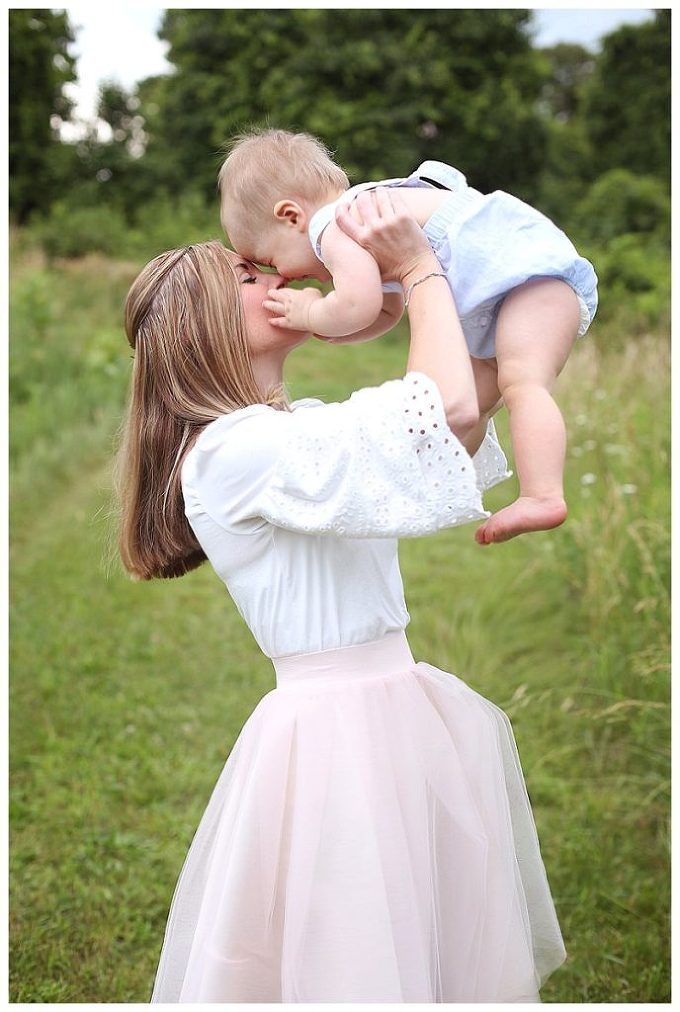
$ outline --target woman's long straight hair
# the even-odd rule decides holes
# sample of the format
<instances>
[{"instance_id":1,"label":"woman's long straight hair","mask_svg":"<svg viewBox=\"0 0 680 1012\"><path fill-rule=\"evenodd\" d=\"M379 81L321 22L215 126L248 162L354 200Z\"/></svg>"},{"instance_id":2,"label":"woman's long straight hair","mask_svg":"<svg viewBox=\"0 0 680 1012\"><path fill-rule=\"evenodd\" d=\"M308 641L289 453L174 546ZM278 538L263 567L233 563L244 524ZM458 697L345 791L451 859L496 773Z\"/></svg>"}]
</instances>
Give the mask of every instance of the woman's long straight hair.
<instances>
[{"instance_id":1,"label":"woman's long straight hair","mask_svg":"<svg viewBox=\"0 0 680 1012\"><path fill-rule=\"evenodd\" d=\"M163 253L149 263L131 286L125 305L125 332L135 354L129 399L116 466L116 486L120 508L119 547L124 568L136 579L179 576L198 566L206 558L185 516L181 484L181 466L198 433L215 418L248 405L265 402L281 408L286 403L281 389L263 396L256 383L251 362L238 282L230 261L231 254L217 240Z\"/></svg>"}]
</instances>

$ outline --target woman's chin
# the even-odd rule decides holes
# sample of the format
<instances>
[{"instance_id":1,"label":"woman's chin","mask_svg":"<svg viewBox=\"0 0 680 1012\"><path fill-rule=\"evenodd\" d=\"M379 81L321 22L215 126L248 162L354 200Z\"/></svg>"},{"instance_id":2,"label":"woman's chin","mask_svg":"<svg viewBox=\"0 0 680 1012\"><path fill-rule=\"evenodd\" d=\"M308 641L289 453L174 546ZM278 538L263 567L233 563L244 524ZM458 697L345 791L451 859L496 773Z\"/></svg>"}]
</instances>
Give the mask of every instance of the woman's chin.
<instances>
[{"instance_id":1,"label":"woman's chin","mask_svg":"<svg viewBox=\"0 0 680 1012\"><path fill-rule=\"evenodd\" d=\"M293 348L308 341L313 335L307 331L299 331L281 328L275 328L278 338L277 342L280 346Z\"/></svg>"}]
</instances>

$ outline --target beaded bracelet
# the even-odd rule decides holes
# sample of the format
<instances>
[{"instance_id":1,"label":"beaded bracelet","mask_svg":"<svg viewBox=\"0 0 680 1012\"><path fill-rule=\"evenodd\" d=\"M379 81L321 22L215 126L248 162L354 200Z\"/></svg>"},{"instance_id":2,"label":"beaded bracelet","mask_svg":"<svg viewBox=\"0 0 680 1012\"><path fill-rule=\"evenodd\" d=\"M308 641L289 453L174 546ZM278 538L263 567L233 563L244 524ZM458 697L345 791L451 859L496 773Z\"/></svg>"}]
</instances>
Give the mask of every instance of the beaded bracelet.
<instances>
[{"instance_id":1,"label":"beaded bracelet","mask_svg":"<svg viewBox=\"0 0 680 1012\"><path fill-rule=\"evenodd\" d=\"M431 272L413 282L409 287L404 302L404 307L408 309L408 307L412 292L414 288L430 278L437 277L447 278L446 274L442 272Z\"/></svg>"}]
</instances>

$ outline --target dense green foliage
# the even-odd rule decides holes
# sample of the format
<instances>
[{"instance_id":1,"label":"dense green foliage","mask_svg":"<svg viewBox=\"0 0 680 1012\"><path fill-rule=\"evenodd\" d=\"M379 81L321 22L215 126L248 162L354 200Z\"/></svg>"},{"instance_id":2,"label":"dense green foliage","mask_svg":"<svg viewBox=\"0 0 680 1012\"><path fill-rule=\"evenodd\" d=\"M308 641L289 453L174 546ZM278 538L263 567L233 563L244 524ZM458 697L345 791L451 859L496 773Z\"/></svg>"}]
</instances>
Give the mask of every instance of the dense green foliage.
<instances>
[{"instance_id":1,"label":"dense green foliage","mask_svg":"<svg viewBox=\"0 0 680 1012\"><path fill-rule=\"evenodd\" d=\"M9 153L10 205L17 220L24 220L32 210L49 204L55 195L58 181L64 176L64 162L71 163L70 154L58 141L57 124L70 117L71 105L62 92L63 84L75 80L74 59L67 48L74 38L66 13L42 9L9 10Z\"/></svg>"},{"instance_id":2,"label":"dense green foliage","mask_svg":"<svg viewBox=\"0 0 680 1012\"><path fill-rule=\"evenodd\" d=\"M670 179L670 41L671 10L657 11L655 20L635 27L625 25L604 39L603 50L587 89L585 115L592 146L594 170L599 173L618 166L624 167L636 173L658 175L666 181Z\"/></svg>"},{"instance_id":3,"label":"dense green foliage","mask_svg":"<svg viewBox=\"0 0 680 1012\"><path fill-rule=\"evenodd\" d=\"M531 44L531 12L518 9L492 10L306 9L168 9L159 33L168 43L173 73L142 81L132 94L111 80L100 88L99 115L103 130L93 130L76 145L55 142L49 112L68 111L53 89L74 72L63 56L70 31L66 14L12 12L11 206L18 221L32 211L32 224L50 258L75 257L92 251L145 260L169 247L220 235L215 183L225 141L246 126L267 123L316 133L331 147L354 181L406 173L427 157L453 162L479 190L509 189L549 214L593 261L601 277L600 313L611 321L630 311L633 332L665 324L669 286L670 11L659 11L648 23L620 28L606 37L600 54L567 43L540 50ZM46 83L34 92L18 87L30 63L32 77ZM50 144L37 142L48 131Z\"/></svg>"},{"instance_id":4,"label":"dense green foliage","mask_svg":"<svg viewBox=\"0 0 680 1012\"><path fill-rule=\"evenodd\" d=\"M121 324L121 304L139 263L117 263L98 256L51 265L19 234L12 255L11 461L12 581L11 642L11 1000L15 1002L147 1002L175 878L216 776L244 720L273 682L272 671L208 565L180 580L134 585L111 560L110 457L131 366ZM414 654L458 674L508 712L513 722L570 960L542 992L545 1002L668 1002L669 610L669 347L666 335L624 341L596 320L589 337L577 346L557 392L570 433L566 480L571 515L563 528L487 549L475 545L472 525L400 546ZM292 355L288 374L292 395L335 398L402 373L407 353L402 330L366 345L342 347L313 342ZM513 481L491 491L487 505L496 509L515 494ZM500 413L500 436L507 447L507 419Z\"/></svg>"},{"instance_id":5,"label":"dense green foliage","mask_svg":"<svg viewBox=\"0 0 680 1012\"><path fill-rule=\"evenodd\" d=\"M166 11L160 35L170 43L169 59L178 70L163 81L163 100L155 142L171 148L186 177L192 170L207 196L212 195L221 144L250 121L270 120L288 129L306 129L328 143L353 180L403 175L428 156L455 163L475 178L481 189L526 188L542 161L544 127L532 104L542 81L540 59L532 50L526 30L530 14L521 10L490 10L481 17L476 10L424 10L414 17L412 10L365 10L338 9Z\"/></svg>"}]
</instances>

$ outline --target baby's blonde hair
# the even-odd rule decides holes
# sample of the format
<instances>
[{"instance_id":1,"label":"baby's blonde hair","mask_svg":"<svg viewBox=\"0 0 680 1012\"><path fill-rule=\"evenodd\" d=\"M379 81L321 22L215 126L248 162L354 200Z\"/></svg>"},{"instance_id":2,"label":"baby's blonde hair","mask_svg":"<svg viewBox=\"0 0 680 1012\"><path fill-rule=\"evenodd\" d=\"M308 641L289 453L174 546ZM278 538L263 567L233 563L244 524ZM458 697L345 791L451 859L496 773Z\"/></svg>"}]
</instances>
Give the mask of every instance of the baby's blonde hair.
<instances>
[{"instance_id":1,"label":"baby's blonde hair","mask_svg":"<svg viewBox=\"0 0 680 1012\"><path fill-rule=\"evenodd\" d=\"M222 226L233 242L242 230L259 229L270 224L273 218L273 208L277 201L286 197L308 201L321 201L350 187L347 175L332 159L330 152L321 141L307 133L294 133L280 129L265 128L250 130L235 137L228 146L229 153L221 168L218 179L219 184Z\"/></svg>"}]
</instances>

